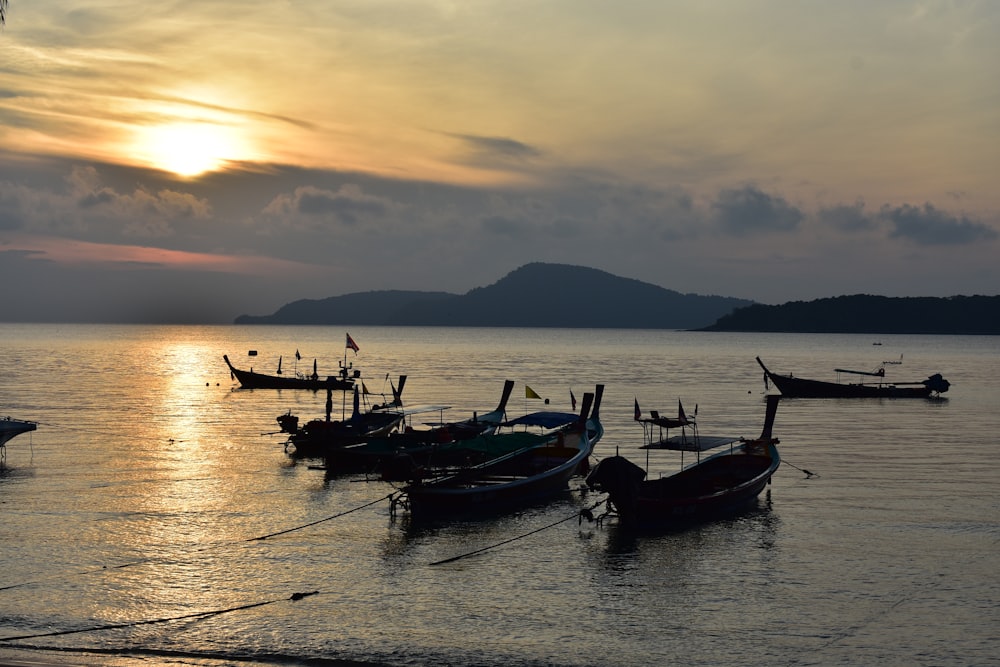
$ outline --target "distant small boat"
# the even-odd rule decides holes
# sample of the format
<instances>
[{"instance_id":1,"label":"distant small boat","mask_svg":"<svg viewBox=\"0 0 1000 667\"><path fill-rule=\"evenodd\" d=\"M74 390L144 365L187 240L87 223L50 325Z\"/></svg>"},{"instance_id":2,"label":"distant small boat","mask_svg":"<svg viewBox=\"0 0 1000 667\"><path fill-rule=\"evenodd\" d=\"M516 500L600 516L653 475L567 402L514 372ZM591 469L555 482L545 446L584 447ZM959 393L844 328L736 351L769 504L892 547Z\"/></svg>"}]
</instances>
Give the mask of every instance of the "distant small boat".
<instances>
[{"instance_id":1,"label":"distant small boat","mask_svg":"<svg viewBox=\"0 0 1000 667\"><path fill-rule=\"evenodd\" d=\"M4 466L6 452L5 448L8 441L21 434L37 430L37 422L15 419L8 416L0 419L0 468Z\"/></svg>"},{"instance_id":2,"label":"distant small boat","mask_svg":"<svg viewBox=\"0 0 1000 667\"><path fill-rule=\"evenodd\" d=\"M647 471L623 456L617 455L602 459L587 476L587 485L593 490L608 493L609 511L602 518L613 515L625 529L662 529L680 527L693 522L702 521L742 509L758 497L780 465L780 458L777 448L778 440L772 437L772 429L780 395L769 395L767 399L764 427L759 438L751 440L740 438L708 437L698 436L694 422L680 414L678 420L665 421L656 415L649 419L636 418L644 425L644 449L665 449L684 452L696 452L697 460L674 474L656 479L646 479ZM678 436L662 437L663 429L674 424L694 429L693 435L685 432ZM701 459L701 452L725 446L723 451ZM661 437L655 437L658 428Z\"/></svg>"},{"instance_id":3,"label":"distant small boat","mask_svg":"<svg viewBox=\"0 0 1000 667\"><path fill-rule=\"evenodd\" d=\"M228 356L224 354L224 359L229 368L232 377L238 381L243 389L304 389L316 391L324 389L339 390L350 390L354 385L356 379L360 377L360 371L342 365L337 375L321 377L317 372L315 359L312 375L297 374L291 375L272 375L255 372L252 367L248 370L234 367Z\"/></svg>"},{"instance_id":4,"label":"distant small boat","mask_svg":"<svg viewBox=\"0 0 1000 667\"><path fill-rule=\"evenodd\" d=\"M930 376L925 380L913 382L890 382L885 380L885 366L890 365L899 365L900 361L885 361L872 371L861 371L842 369L834 369L837 374L847 374L877 378L877 380L856 383L823 381L796 377L790 374L785 375L772 372L765 366L759 357L755 358L764 371L765 388L772 382L785 398L927 398L937 396L949 390L950 382L937 373Z\"/></svg>"},{"instance_id":5,"label":"distant small boat","mask_svg":"<svg viewBox=\"0 0 1000 667\"><path fill-rule=\"evenodd\" d=\"M335 375L321 376L318 372L316 359L313 360L312 374L305 374L294 371L292 375L282 374L282 357L279 357L276 374L257 373L252 367L248 370L236 368L231 362L227 354L223 356L233 379L239 381L242 389L304 389L316 391L326 389L344 391L352 389L356 381L360 381L361 371L353 368L353 364L347 362L346 349L358 350L358 346L348 332L346 338L345 355ZM257 356L257 350L250 350L249 356ZM300 358L298 351L296 351L296 360Z\"/></svg>"}]
</instances>

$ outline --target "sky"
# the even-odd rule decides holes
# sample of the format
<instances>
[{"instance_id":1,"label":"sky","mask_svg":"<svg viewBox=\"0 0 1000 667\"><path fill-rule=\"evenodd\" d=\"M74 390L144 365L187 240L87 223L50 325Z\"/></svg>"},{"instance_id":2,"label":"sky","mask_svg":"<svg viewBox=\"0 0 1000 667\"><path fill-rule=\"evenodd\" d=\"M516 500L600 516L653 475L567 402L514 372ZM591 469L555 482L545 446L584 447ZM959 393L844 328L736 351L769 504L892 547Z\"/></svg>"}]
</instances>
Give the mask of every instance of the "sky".
<instances>
[{"instance_id":1,"label":"sky","mask_svg":"<svg viewBox=\"0 0 1000 667\"><path fill-rule=\"evenodd\" d=\"M289 301L387 289L464 292L494 283L525 263L548 262L591 267L685 293L736 297L773 304L843 295L940 296L1000 293L1000 1L636 0L305 0L250 3L227 0L192 2L10 0L0 42L0 322L228 323L241 314L268 315Z\"/></svg>"}]
</instances>

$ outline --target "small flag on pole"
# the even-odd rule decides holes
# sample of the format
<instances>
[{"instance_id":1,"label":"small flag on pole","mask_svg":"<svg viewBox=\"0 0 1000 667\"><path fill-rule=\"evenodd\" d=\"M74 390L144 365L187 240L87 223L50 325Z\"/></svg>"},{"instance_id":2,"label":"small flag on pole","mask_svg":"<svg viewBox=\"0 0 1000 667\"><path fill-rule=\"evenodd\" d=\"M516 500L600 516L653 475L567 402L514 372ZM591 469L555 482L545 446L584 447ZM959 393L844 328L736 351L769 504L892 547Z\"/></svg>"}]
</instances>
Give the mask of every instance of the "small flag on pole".
<instances>
[{"instance_id":1,"label":"small flag on pole","mask_svg":"<svg viewBox=\"0 0 1000 667\"><path fill-rule=\"evenodd\" d=\"M357 354L359 347L348 332L346 335L346 348L350 348Z\"/></svg>"},{"instance_id":2,"label":"small flag on pole","mask_svg":"<svg viewBox=\"0 0 1000 667\"><path fill-rule=\"evenodd\" d=\"M680 400L678 400L678 420L685 423L688 421Z\"/></svg>"},{"instance_id":3,"label":"small flag on pole","mask_svg":"<svg viewBox=\"0 0 1000 667\"><path fill-rule=\"evenodd\" d=\"M541 399L541 396L539 395L532 389L529 386L525 385L525 398L536 399Z\"/></svg>"},{"instance_id":4,"label":"small flag on pole","mask_svg":"<svg viewBox=\"0 0 1000 667\"><path fill-rule=\"evenodd\" d=\"M295 355L297 361L302 359L299 351L297 348Z\"/></svg>"},{"instance_id":5,"label":"small flag on pole","mask_svg":"<svg viewBox=\"0 0 1000 667\"><path fill-rule=\"evenodd\" d=\"M636 397L635 401L634 412L634 420L639 421L641 418L641 412Z\"/></svg>"},{"instance_id":6,"label":"small flag on pole","mask_svg":"<svg viewBox=\"0 0 1000 667\"><path fill-rule=\"evenodd\" d=\"M570 389L571 405L572 409L575 410L576 408L577 402L575 396L572 391Z\"/></svg>"},{"instance_id":7,"label":"small flag on pole","mask_svg":"<svg viewBox=\"0 0 1000 667\"><path fill-rule=\"evenodd\" d=\"M362 380L362 393L366 395L370 393L367 387Z\"/></svg>"}]
</instances>

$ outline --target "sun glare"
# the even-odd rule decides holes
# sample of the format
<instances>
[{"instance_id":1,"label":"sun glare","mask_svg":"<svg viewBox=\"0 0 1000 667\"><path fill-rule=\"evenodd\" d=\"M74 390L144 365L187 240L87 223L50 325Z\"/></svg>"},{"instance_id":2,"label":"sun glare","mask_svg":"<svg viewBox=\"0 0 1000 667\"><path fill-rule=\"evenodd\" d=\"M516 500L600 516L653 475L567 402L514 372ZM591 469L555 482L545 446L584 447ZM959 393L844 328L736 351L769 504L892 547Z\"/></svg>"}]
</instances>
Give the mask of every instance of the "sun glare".
<instances>
[{"instance_id":1,"label":"sun glare","mask_svg":"<svg viewBox=\"0 0 1000 667\"><path fill-rule=\"evenodd\" d=\"M186 122L157 126L146 129L140 142L141 159L152 166L186 177L196 176L223 168L228 161L241 159L245 153L234 131L226 127L212 124Z\"/></svg>"}]
</instances>

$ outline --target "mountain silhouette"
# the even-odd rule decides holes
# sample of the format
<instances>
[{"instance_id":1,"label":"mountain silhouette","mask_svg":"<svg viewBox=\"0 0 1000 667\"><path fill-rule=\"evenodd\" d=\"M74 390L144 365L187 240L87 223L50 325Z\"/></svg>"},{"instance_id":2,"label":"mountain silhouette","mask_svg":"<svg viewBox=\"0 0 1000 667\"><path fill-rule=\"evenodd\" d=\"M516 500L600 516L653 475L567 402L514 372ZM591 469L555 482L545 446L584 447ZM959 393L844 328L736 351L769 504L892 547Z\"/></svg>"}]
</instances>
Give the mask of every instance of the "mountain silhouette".
<instances>
[{"instance_id":1,"label":"mountain silhouette","mask_svg":"<svg viewBox=\"0 0 1000 667\"><path fill-rule=\"evenodd\" d=\"M270 316L241 315L234 321L238 324L346 324L384 326L431 326L690 329L709 326L736 308L752 305L752 301L730 297L684 294L637 280L619 277L597 269L562 264L530 263L517 269L495 283L473 289L463 295L440 292L401 291L376 291L343 295L317 300L301 300L287 304Z\"/></svg>"},{"instance_id":2,"label":"mountain silhouette","mask_svg":"<svg viewBox=\"0 0 1000 667\"><path fill-rule=\"evenodd\" d=\"M799 333L958 334L1000 335L1000 296L906 297L890 297L860 294L819 299L807 302L797 301L775 306L758 304L738 308L702 331L785 332Z\"/></svg>"}]
</instances>

